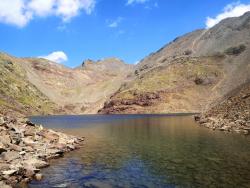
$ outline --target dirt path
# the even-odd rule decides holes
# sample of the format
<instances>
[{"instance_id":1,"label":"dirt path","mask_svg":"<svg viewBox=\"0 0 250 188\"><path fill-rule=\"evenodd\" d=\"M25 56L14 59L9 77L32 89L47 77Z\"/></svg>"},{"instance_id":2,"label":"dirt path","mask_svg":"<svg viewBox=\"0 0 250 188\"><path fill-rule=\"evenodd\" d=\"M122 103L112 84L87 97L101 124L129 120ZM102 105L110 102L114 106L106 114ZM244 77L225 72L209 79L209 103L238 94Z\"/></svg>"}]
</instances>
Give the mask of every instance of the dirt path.
<instances>
[{"instance_id":1,"label":"dirt path","mask_svg":"<svg viewBox=\"0 0 250 188\"><path fill-rule=\"evenodd\" d=\"M203 31L200 36L199 36L193 41L191 49L194 54L196 51L196 47L198 46L196 46L198 41L210 30L208 30L207 29Z\"/></svg>"}]
</instances>

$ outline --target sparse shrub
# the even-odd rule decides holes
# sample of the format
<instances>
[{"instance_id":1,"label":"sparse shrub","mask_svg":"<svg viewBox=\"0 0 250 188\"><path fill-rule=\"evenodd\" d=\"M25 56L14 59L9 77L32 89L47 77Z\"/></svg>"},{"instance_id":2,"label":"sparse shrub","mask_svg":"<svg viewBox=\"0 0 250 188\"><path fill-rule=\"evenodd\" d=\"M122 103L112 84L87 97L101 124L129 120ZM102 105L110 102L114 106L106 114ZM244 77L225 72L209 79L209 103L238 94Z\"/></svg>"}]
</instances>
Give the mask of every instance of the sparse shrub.
<instances>
[{"instance_id":1,"label":"sparse shrub","mask_svg":"<svg viewBox=\"0 0 250 188\"><path fill-rule=\"evenodd\" d=\"M4 67L10 71L11 72L15 71L14 70L13 63L10 61L5 61L7 62L3 62L5 63L4 66Z\"/></svg>"},{"instance_id":2,"label":"sparse shrub","mask_svg":"<svg viewBox=\"0 0 250 188\"><path fill-rule=\"evenodd\" d=\"M196 77L194 81L196 85L202 85L204 82L205 81L201 78L197 77L197 79Z\"/></svg>"},{"instance_id":3,"label":"sparse shrub","mask_svg":"<svg viewBox=\"0 0 250 188\"><path fill-rule=\"evenodd\" d=\"M177 42L180 37L178 37L174 39L173 42Z\"/></svg>"},{"instance_id":4,"label":"sparse shrub","mask_svg":"<svg viewBox=\"0 0 250 188\"><path fill-rule=\"evenodd\" d=\"M236 56L240 54L246 50L246 46L242 44L236 47L231 47L225 50L225 54L230 55L235 55Z\"/></svg>"},{"instance_id":5,"label":"sparse shrub","mask_svg":"<svg viewBox=\"0 0 250 188\"><path fill-rule=\"evenodd\" d=\"M192 50L186 50L185 52L184 50L184 55L188 55L187 56L192 54Z\"/></svg>"},{"instance_id":6,"label":"sparse shrub","mask_svg":"<svg viewBox=\"0 0 250 188\"><path fill-rule=\"evenodd\" d=\"M139 71L137 70L135 70L135 75L138 76L139 75Z\"/></svg>"}]
</instances>

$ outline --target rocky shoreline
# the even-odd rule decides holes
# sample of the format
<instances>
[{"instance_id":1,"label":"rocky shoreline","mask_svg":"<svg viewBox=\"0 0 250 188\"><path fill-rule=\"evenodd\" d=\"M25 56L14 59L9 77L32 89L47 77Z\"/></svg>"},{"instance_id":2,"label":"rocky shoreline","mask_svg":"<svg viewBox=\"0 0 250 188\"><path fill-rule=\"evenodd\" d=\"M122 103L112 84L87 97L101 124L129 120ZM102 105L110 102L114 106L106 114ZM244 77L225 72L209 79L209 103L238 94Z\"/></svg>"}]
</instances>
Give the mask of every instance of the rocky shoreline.
<instances>
[{"instance_id":1,"label":"rocky shoreline","mask_svg":"<svg viewBox=\"0 0 250 188\"><path fill-rule=\"evenodd\" d=\"M229 132L233 132L242 133L246 135L250 135L250 81L242 86L231 92L226 98L226 99L221 102L204 113L200 115L197 115L194 117L197 122L202 126L215 130L217 130Z\"/></svg>"},{"instance_id":2,"label":"rocky shoreline","mask_svg":"<svg viewBox=\"0 0 250 188\"><path fill-rule=\"evenodd\" d=\"M245 121L241 119L235 120L221 118L204 116L205 115L195 115L194 117L195 119L200 125L210 129L223 131L228 132L232 132L241 133L247 135L249 135L250 133L250 125L249 121Z\"/></svg>"},{"instance_id":3,"label":"rocky shoreline","mask_svg":"<svg viewBox=\"0 0 250 188\"><path fill-rule=\"evenodd\" d=\"M43 176L40 172L41 168L49 166L49 160L57 158L62 157L64 153L74 150L80 147L84 139L73 136L66 135L66 134L43 128L43 126L34 124L26 119L22 118L17 119L13 118L0 116L0 188L7 188L15 186L18 184L26 184L33 179L41 180Z\"/></svg>"}]
</instances>

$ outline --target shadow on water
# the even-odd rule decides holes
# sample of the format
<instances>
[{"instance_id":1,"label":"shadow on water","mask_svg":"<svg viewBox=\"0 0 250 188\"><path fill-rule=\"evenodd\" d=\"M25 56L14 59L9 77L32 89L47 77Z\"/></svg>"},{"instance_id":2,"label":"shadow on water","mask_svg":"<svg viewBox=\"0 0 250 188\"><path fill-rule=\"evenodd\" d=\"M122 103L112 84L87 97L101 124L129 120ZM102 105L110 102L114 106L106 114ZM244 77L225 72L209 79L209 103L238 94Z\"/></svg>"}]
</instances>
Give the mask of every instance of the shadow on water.
<instances>
[{"instance_id":1,"label":"shadow on water","mask_svg":"<svg viewBox=\"0 0 250 188\"><path fill-rule=\"evenodd\" d=\"M241 135L233 134L229 135L221 132L216 132L197 126L191 116L143 115L120 115L116 116L61 116L35 117L31 118L34 122L41 123L47 127L53 128L67 133L87 137L83 147L79 150L66 155L63 159L53 161L51 167L43 170L45 177L43 181L39 182L34 181L28 186L33 187L172 187L249 187L250 183L250 138Z\"/></svg>"}]
</instances>

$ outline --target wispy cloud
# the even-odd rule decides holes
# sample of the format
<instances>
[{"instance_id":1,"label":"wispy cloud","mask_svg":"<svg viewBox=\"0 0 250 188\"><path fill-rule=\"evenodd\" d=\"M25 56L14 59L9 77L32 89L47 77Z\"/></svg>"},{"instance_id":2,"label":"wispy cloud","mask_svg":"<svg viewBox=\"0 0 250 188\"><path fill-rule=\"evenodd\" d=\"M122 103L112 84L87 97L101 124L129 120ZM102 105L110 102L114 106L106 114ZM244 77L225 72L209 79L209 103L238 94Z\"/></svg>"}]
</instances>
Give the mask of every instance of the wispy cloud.
<instances>
[{"instance_id":1,"label":"wispy cloud","mask_svg":"<svg viewBox=\"0 0 250 188\"><path fill-rule=\"evenodd\" d=\"M26 26L31 20L37 17L41 17L54 16L60 17L64 22L68 22L74 17L78 15L83 10L86 14L90 14L94 10L95 4L95 0L0 0L0 22L7 24L16 25L14 26L22 27Z\"/></svg>"},{"instance_id":2,"label":"wispy cloud","mask_svg":"<svg viewBox=\"0 0 250 188\"><path fill-rule=\"evenodd\" d=\"M226 18L233 17L237 17L241 16L245 13L249 11L250 11L250 4L243 4L239 2L234 3L230 4L229 4L224 8L222 12L217 15L217 16L213 18L209 17L207 17L206 23L206 27L209 28L213 27L214 26L220 22L222 20Z\"/></svg>"},{"instance_id":3,"label":"wispy cloud","mask_svg":"<svg viewBox=\"0 0 250 188\"><path fill-rule=\"evenodd\" d=\"M146 5L145 8L146 9L151 10L155 8L159 8L159 6L158 2L155 2L150 5Z\"/></svg>"},{"instance_id":4,"label":"wispy cloud","mask_svg":"<svg viewBox=\"0 0 250 188\"><path fill-rule=\"evenodd\" d=\"M44 56L40 56L39 58L43 58L57 63L62 63L67 61L68 59L67 55L62 51L56 51L54 52L53 52L48 55Z\"/></svg>"},{"instance_id":5,"label":"wispy cloud","mask_svg":"<svg viewBox=\"0 0 250 188\"><path fill-rule=\"evenodd\" d=\"M128 0L127 3L127 5L132 5L130 4L138 3L142 4L150 0Z\"/></svg>"},{"instance_id":6,"label":"wispy cloud","mask_svg":"<svg viewBox=\"0 0 250 188\"><path fill-rule=\"evenodd\" d=\"M117 28L120 23L122 22L123 18L121 17L119 17L114 20L110 22L109 21L108 27L113 28Z\"/></svg>"}]
</instances>

